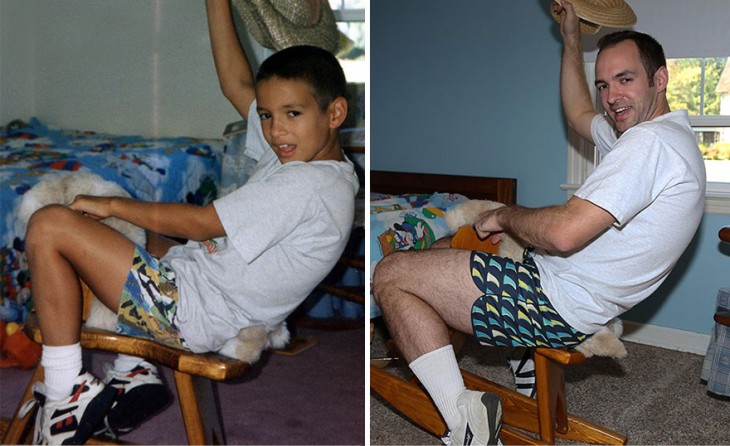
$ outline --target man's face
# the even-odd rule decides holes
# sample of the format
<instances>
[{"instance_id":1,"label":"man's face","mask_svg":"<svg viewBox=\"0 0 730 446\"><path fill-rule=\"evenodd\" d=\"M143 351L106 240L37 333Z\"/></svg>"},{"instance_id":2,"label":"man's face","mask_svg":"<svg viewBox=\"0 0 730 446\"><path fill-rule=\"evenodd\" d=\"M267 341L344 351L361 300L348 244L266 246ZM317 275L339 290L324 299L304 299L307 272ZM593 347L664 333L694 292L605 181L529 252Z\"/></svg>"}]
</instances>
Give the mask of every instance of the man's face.
<instances>
[{"instance_id":1,"label":"man's face","mask_svg":"<svg viewBox=\"0 0 730 446\"><path fill-rule=\"evenodd\" d=\"M598 90L602 104L620 135L630 128L638 124L652 119L661 114L657 109L659 88L656 78L653 86L649 86L647 74L641 60L636 44L630 40L625 40L611 47L605 48L599 53L596 64L596 78L595 85Z\"/></svg>"},{"instance_id":2,"label":"man's face","mask_svg":"<svg viewBox=\"0 0 730 446\"><path fill-rule=\"evenodd\" d=\"M307 161L326 159L331 149L331 138L329 114L321 110L307 82L302 80L279 79L275 77L258 83L256 87L257 111L261 119L264 136L274 152L282 163L293 161Z\"/></svg>"}]
</instances>

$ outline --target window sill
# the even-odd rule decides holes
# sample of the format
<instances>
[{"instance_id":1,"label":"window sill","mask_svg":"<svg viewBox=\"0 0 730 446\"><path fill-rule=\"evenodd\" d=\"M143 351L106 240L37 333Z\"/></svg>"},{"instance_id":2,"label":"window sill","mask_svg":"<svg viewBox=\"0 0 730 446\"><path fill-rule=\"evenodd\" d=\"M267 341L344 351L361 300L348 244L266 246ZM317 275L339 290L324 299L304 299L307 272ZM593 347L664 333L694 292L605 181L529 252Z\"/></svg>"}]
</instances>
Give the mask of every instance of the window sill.
<instances>
[{"instance_id":1,"label":"window sill","mask_svg":"<svg viewBox=\"0 0 730 446\"><path fill-rule=\"evenodd\" d=\"M709 191L706 193L705 214L730 214L730 191ZM561 184L561 189L565 191L569 197L579 188L580 184Z\"/></svg>"}]
</instances>

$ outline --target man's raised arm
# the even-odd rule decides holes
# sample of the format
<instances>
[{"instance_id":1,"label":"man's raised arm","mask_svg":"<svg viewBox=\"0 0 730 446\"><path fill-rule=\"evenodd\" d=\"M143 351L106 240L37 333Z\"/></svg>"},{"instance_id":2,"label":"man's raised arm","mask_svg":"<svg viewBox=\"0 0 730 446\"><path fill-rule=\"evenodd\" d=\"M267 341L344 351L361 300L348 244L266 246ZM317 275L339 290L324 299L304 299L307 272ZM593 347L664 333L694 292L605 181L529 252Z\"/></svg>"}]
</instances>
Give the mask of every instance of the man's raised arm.
<instances>
[{"instance_id":1,"label":"man's raised arm","mask_svg":"<svg viewBox=\"0 0 730 446\"><path fill-rule=\"evenodd\" d=\"M563 0L559 3L554 1L552 8L561 15L561 34L563 38L563 49L561 67L560 89L563 108L569 125L580 135L588 141L593 142L591 132L591 124L593 117L597 114L589 92L584 70L583 52L581 43L579 21L571 3L567 0Z\"/></svg>"}]
</instances>

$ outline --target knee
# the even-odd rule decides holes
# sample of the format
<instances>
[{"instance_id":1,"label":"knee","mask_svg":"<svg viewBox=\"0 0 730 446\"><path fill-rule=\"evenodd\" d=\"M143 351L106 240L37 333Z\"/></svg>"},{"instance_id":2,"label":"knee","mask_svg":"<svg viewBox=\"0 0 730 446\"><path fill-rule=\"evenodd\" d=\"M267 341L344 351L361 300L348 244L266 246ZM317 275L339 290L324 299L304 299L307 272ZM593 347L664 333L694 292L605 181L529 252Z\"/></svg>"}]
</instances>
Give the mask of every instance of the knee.
<instances>
[{"instance_id":1,"label":"knee","mask_svg":"<svg viewBox=\"0 0 730 446\"><path fill-rule=\"evenodd\" d=\"M373 297L377 305L382 307L390 294L389 291L398 287L399 280L404 273L403 269L404 261L407 256L405 252L395 252L386 256L378 262L374 271L372 287L373 291Z\"/></svg>"},{"instance_id":2,"label":"knee","mask_svg":"<svg viewBox=\"0 0 730 446\"><path fill-rule=\"evenodd\" d=\"M46 206L33 213L28 223L25 238L25 249L27 254L31 255L34 251L40 247L48 247L54 239L55 241L60 233L66 230L69 216L73 211L64 206L54 204Z\"/></svg>"}]
</instances>

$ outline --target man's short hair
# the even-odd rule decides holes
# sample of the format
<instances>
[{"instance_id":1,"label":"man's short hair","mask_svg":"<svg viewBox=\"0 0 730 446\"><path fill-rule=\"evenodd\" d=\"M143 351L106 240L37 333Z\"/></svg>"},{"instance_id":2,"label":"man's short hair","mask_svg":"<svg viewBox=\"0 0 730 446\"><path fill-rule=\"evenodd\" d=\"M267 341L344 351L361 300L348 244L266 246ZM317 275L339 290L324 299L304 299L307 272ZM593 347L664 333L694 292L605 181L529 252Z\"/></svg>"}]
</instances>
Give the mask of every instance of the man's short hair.
<instances>
[{"instance_id":1,"label":"man's short hair","mask_svg":"<svg viewBox=\"0 0 730 446\"><path fill-rule=\"evenodd\" d=\"M641 60L647 74L650 86L653 86L653 76L660 67L666 66L666 60L662 46L654 38L647 34L631 30L622 30L603 36L598 42L599 51L613 46L625 40L630 40L634 42L638 48Z\"/></svg>"},{"instance_id":2,"label":"man's short hair","mask_svg":"<svg viewBox=\"0 0 730 446\"><path fill-rule=\"evenodd\" d=\"M347 84L343 70L335 56L326 50L314 46L303 45L289 47L278 52L269 57L261 64L256 77L256 83L273 78L278 78L290 80L304 80L310 85L316 100L321 109L325 111L332 101L338 97L347 97Z\"/></svg>"}]
</instances>

